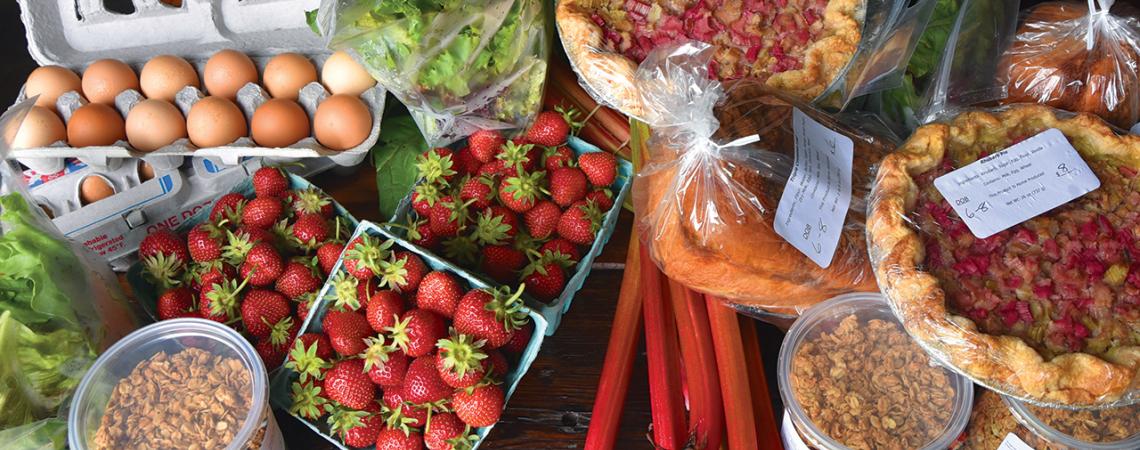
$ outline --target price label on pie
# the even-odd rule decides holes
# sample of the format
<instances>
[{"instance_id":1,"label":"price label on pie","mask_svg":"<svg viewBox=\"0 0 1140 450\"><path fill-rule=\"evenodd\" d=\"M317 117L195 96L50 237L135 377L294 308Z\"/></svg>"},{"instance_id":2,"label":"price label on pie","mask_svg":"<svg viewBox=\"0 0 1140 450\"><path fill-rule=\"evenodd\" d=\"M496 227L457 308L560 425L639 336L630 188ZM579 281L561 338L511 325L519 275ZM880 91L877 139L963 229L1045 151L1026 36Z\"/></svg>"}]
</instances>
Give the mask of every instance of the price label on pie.
<instances>
[{"instance_id":1,"label":"price label on pie","mask_svg":"<svg viewBox=\"0 0 1140 450\"><path fill-rule=\"evenodd\" d=\"M1005 149L935 179L934 185L962 219L976 238L984 239L1084 195L1100 187L1100 181L1062 133L1056 129L1050 129Z\"/></svg>"},{"instance_id":2,"label":"price label on pie","mask_svg":"<svg viewBox=\"0 0 1140 450\"><path fill-rule=\"evenodd\" d=\"M796 108L793 113L793 129L795 137L795 160L793 168L777 207L774 222L774 231L822 268L827 268L831 263L841 235L845 217L851 201L851 178L854 145L851 139L824 126Z\"/></svg>"}]
</instances>

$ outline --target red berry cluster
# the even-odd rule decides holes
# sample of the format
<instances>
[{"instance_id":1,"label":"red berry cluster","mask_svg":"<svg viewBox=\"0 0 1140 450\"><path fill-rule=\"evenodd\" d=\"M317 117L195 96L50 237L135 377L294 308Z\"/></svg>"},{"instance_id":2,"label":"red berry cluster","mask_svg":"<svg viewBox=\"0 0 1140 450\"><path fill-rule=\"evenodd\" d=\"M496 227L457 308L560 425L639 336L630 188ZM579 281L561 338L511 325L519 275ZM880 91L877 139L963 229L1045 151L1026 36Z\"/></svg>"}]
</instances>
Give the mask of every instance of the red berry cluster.
<instances>
[{"instance_id":1,"label":"red berry cluster","mask_svg":"<svg viewBox=\"0 0 1140 450\"><path fill-rule=\"evenodd\" d=\"M498 422L504 403L504 393L500 385L509 369L508 358L522 353L534 331L520 297L522 291L468 289L450 273L430 270L418 256L364 234L350 243L342 264L343 271L333 277L334 288L321 323L323 332L302 334L295 342L285 366L299 375L292 387L292 414L314 422L326 418L330 431L350 447L374 446L379 449L469 449L477 438L470 430ZM361 286L369 294L360 296Z\"/></svg>"},{"instance_id":2,"label":"red berry cluster","mask_svg":"<svg viewBox=\"0 0 1140 450\"><path fill-rule=\"evenodd\" d=\"M254 199L235 193L223 195L212 208L208 220L195 226L184 237L164 228L149 235L138 246L145 275L161 291L156 307L159 320L186 317L204 318L228 324L245 333L260 354L267 367L274 368L281 364L327 274L338 258L344 245L340 237L341 218L335 217L332 199L316 189L290 190L287 177L280 169L264 167L253 174Z\"/></svg>"},{"instance_id":3,"label":"red berry cluster","mask_svg":"<svg viewBox=\"0 0 1140 450\"><path fill-rule=\"evenodd\" d=\"M565 144L571 126L572 112L566 115L548 111L540 113L534 125L521 137L509 141L495 130L478 130L467 139L468 146L455 151L445 148L430 149L418 159L418 168L422 180L411 196L415 215L407 226L409 239L418 245L443 254L458 265L479 271L504 284L526 283L528 293L541 300L552 300L562 293L570 270L581 258L582 251L593 243L601 226L604 213L614 206L610 189L616 177L616 159L612 154L600 152L577 155Z\"/></svg>"}]
</instances>

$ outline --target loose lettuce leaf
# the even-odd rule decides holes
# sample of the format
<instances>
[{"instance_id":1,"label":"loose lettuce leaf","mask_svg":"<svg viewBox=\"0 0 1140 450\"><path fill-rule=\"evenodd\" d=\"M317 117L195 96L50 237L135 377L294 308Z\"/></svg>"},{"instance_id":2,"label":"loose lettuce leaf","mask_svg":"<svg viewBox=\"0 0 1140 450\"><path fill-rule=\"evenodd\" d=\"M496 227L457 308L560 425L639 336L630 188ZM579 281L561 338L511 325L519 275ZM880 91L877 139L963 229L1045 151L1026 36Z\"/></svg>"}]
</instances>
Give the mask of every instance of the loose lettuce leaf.
<instances>
[{"instance_id":1,"label":"loose lettuce leaf","mask_svg":"<svg viewBox=\"0 0 1140 450\"><path fill-rule=\"evenodd\" d=\"M410 116L403 115L384 119L383 130L376 145L372 150L372 156L375 167L381 217L387 218L392 216L402 199L408 195L418 176L415 164L415 159L427 149L427 145L415 122Z\"/></svg>"},{"instance_id":2,"label":"loose lettuce leaf","mask_svg":"<svg viewBox=\"0 0 1140 450\"><path fill-rule=\"evenodd\" d=\"M36 420L54 416L62 403L76 388L86 369L94 361L95 353L89 347L84 334L77 329L63 328L48 332L37 332L16 320L11 311L4 311L0 316L0 412L0 429L23 425Z\"/></svg>"},{"instance_id":3,"label":"loose lettuce leaf","mask_svg":"<svg viewBox=\"0 0 1140 450\"><path fill-rule=\"evenodd\" d=\"M72 308L72 300L57 276L69 277L86 272L68 245L55 237L37 228L27 202L16 193L0 197L0 220L4 225L4 234L0 236L0 310L11 312L15 320L33 327L44 324L56 324L78 328L80 323Z\"/></svg>"}]
</instances>

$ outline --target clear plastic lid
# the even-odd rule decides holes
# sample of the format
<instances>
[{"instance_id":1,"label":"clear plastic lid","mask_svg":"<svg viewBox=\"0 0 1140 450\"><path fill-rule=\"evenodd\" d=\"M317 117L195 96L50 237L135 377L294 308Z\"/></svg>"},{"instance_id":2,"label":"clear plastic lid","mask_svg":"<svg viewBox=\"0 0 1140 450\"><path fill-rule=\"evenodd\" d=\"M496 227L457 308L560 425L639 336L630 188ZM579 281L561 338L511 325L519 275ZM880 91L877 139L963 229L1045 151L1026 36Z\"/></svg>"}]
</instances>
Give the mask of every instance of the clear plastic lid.
<instances>
[{"instance_id":1,"label":"clear plastic lid","mask_svg":"<svg viewBox=\"0 0 1140 450\"><path fill-rule=\"evenodd\" d=\"M210 357L219 367L236 360L250 374L248 399L236 399L237 403L248 405L248 410L237 426L238 430L225 448L231 450L243 449L259 436L268 408L268 380L266 371L253 347L234 330L221 324L201 319L177 319L159 322L141 329L125 337L105 352L84 376L72 401L69 417L69 447L74 450L96 449L95 439L104 421L105 412L115 398L115 390L132 389L126 385L120 386L121 381L129 378L138 367L165 352L167 361L173 361L176 355L189 351L196 355ZM148 396L132 396L117 403L124 408L140 408ZM160 402L182 402L192 406L195 400L179 394L178 398L156 398ZM206 413L212 407L206 403L200 413ZM218 398L218 403L226 404L229 400ZM178 364L169 364L177 369Z\"/></svg>"},{"instance_id":2,"label":"clear plastic lid","mask_svg":"<svg viewBox=\"0 0 1140 450\"><path fill-rule=\"evenodd\" d=\"M777 373L781 397L786 409L801 436L813 447L828 450L837 450L850 448L824 430L884 428L899 433L914 431L909 437L930 436L926 443L906 443L925 450L945 449L960 435L967 425L973 400L973 384L966 378L940 367L927 371L890 366L901 359L916 361L930 360L915 343L912 351L922 353L917 360L905 355L889 353L905 347L898 340L912 342L880 294L852 293L838 296L818 304L805 311L787 333L779 354ZM813 380L812 390L821 396L850 403L842 407L850 417L843 417L833 408L820 408L835 415L836 423L816 423L794 388L793 376L812 373L818 380ZM829 363L818 370L796 367L800 350L807 344L822 349L826 346L850 348L852 353L864 351L843 362L843 356L835 353L828 355ZM862 396L852 391L854 384L842 379L857 372L867 372L870 389L888 389L892 386L901 386L901 390L890 391L909 395L910 406L883 404L891 395ZM933 418L926 423L912 424L906 414L922 405L939 403L940 396L932 391L948 387L953 391L946 407L938 409L949 413L943 418ZM871 333L889 334L890 347L860 349L863 340L888 339ZM925 388L913 385L923 379L939 379L944 374L945 384L929 386L930 399L925 393L913 394ZM857 430L849 439L862 439L866 447L875 448L869 431L861 436ZM838 423L848 419L863 420L869 416L868 423ZM892 437L893 446L903 445ZM854 338L850 344L843 341L848 338ZM829 387L828 379L837 380ZM888 350L880 355L879 349ZM876 361L881 358L892 362Z\"/></svg>"},{"instance_id":3,"label":"clear plastic lid","mask_svg":"<svg viewBox=\"0 0 1140 450\"><path fill-rule=\"evenodd\" d=\"M1065 448L1088 450L1132 450L1140 448L1140 405L1136 405L1098 410L1074 410L1045 408L1031 405L1007 396L1001 396L1017 421L1039 437L1051 444Z\"/></svg>"}]
</instances>

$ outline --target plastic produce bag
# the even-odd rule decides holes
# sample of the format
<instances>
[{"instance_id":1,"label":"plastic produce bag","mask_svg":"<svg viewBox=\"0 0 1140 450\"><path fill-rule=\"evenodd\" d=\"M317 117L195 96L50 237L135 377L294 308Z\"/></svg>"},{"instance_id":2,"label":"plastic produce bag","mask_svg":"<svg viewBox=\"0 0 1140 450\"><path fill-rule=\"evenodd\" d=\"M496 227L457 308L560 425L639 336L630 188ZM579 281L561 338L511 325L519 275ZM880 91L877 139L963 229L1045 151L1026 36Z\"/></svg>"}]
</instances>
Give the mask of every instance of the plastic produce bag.
<instances>
[{"instance_id":1,"label":"plastic produce bag","mask_svg":"<svg viewBox=\"0 0 1140 450\"><path fill-rule=\"evenodd\" d=\"M84 248L65 239L24 189L23 179L13 162L4 160L11 140L32 103L32 99L15 106L0 118L4 141L0 145L0 412L0 436L4 437L4 448L61 448L57 439L59 422L32 424L38 421L65 416L62 412L85 372L98 353L137 327L134 313L128 307L116 279L105 262L98 260Z\"/></svg>"},{"instance_id":2,"label":"plastic produce bag","mask_svg":"<svg viewBox=\"0 0 1140 450\"><path fill-rule=\"evenodd\" d=\"M329 48L345 50L353 55L379 83L408 107L430 146L445 146L480 129L522 128L538 113L541 103L549 50L549 36L543 0L322 0L317 19L320 30L330 41Z\"/></svg>"},{"instance_id":3,"label":"plastic produce bag","mask_svg":"<svg viewBox=\"0 0 1140 450\"><path fill-rule=\"evenodd\" d=\"M1110 10L1113 0L1089 0L1088 4L1055 2L1038 5L1027 13L1012 45L1006 53L1002 66L1008 68L1001 81L1008 87L1008 103L1028 102L1041 103L1065 110L1096 114L1120 128L1129 129L1140 120L1140 79L1136 73L1140 68L1140 22L1134 17L1113 14ZM1129 5L1121 4L1115 12L1123 13Z\"/></svg>"},{"instance_id":4,"label":"plastic produce bag","mask_svg":"<svg viewBox=\"0 0 1140 450\"><path fill-rule=\"evenodd\" d=\"M697 290L725 298L734 304L791 314L838 294L855 291L878 292L867 258L863 224L864 199L875 164L895 142L868 117L831 116L767 90L755 79L722 84L707 77L710 47L700 43L685 43L651 52L636 74L653 133L649 142L650 156L635 182L635 202L652 257L668 276ZM831 231L839 236L830 264L817 264L775 231L775 216L789 177L796 179L797 142L793 121L800 113L853 142L849 206L836 211L840 222Z\"/></svg>"}]
</instances>

